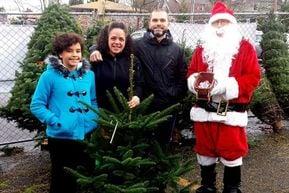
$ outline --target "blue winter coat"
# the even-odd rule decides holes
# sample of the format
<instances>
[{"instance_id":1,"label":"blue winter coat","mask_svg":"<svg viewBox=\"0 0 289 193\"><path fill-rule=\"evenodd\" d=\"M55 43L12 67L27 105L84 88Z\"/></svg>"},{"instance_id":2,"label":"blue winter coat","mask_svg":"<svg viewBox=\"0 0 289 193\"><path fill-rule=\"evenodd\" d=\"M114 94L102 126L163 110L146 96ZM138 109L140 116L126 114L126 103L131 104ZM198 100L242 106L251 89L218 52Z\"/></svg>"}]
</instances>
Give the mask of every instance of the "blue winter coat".
<instances>
[{"instance_id":1,"label":"blue winter coat","mask_svg":"<svg viewBox=\"0 0 289 193\"><path fill-rule=\"evenodd\" d=\"M58 58L54 56L50 56L45 61L47 64L47 70L42 73L39 80L30 105L31 112L42 122L47 125L46 133L48 137L66 139L83 140L86 134L90 132L98 126L96 122L98 118L97 115L78 101L82 101L97 109L94 73L89 70L89 64L87 61L83 60L81 69L72 71L68 71L60 62Z\"/></svg>"}]
</instances>

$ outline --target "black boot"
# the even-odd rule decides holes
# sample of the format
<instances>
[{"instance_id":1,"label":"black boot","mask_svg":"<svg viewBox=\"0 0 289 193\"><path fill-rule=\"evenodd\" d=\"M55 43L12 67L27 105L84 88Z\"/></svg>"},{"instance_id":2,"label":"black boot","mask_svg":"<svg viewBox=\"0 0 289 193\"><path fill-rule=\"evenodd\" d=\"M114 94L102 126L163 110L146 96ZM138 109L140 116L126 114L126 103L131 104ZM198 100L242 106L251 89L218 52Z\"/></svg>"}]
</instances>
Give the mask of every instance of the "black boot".
<instances>
[{"instance_id":1,"label":"black boot","mask_svg":"<svg viewBox=\"0 0 289 193\"><path fill-rule=\"evenodd\" d=\"M212 164L214 165L206 166L201 166L201 179L202 177L201 183L201 187L199 187L196 191L196 193L216 193L216 186L215 188L216 180L216 175L215 168L216 164Z\"/></svg>"},{"instance_id":2,"label":"black boot","mask_svg":"<svg viewBox=\"0 0 289 193\"><path fill-rule=\"evenodd\" d=\"M224 173L224 177L223 181L224 183L224 188L223 193L241 193L241 190L239 189L241 184L241 166L231 167L229 167L225 166Z\"/></svg>"}]
</instances>

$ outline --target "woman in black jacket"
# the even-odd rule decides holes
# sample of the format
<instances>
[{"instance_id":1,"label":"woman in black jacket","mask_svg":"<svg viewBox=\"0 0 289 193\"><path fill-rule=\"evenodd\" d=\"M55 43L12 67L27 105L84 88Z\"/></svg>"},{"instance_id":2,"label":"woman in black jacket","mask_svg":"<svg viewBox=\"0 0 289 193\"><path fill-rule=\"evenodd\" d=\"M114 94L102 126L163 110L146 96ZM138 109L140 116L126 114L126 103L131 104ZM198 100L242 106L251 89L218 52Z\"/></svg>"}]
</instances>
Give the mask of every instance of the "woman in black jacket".
<instances>
[{"instance_id":1,"label":"woman in black jacket","mask_svg":"<svg viewBox=\"0 0 289 193\"><path fill-rule=\"evenodd\" d=\"M127 99L128 98L129 78L129 68L131 64L131 54L133 54L132 44L132 40L124 23L117 22L113 22L103 28L100 34L97 41L97 50L99 50L102 56L102 60L94 63L92 63L92 69L95 74L96 87L97 99L99 107L111 110L111 106L108 99L106 95L106 89L112 93L113 93L113 87L117 87ZM130 108L133 108L139 104L141 95L142 79L140 75L140 67L135 56L134 59L134 71L135 69L134 78L134 96L130 98L128 104Z\"/></svg>"}]
</instances>

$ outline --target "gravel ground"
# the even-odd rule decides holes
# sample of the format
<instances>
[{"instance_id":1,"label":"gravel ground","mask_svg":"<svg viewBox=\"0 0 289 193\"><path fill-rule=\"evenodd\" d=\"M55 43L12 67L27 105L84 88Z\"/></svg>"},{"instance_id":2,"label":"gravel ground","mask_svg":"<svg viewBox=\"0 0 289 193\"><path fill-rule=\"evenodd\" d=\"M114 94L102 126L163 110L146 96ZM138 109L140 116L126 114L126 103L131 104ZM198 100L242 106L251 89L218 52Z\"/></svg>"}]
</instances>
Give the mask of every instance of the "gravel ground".
<instances>
[{"instance_id":1,"label":"gravel ground","mask_svg":"<svg viewBox=\"0 0 289 193\"><path fill-rule=\"evenodd\" d=\"M248 157L244 160L243 173L243 188L244 192L249 193L289 193L289 174L288 170L289 166L289 134L288 129L281 134L264 136L266 137L258 142L257 146L252 149Z\"/></svg>"},{"instance_id":2,"label":"gravel ground","mask_svg":"<svg viewBox=\"0 0 289 193\"><path fill-rule=\"evenodd\" d=\"M2 168L2 174L0 169L0 192L3 193L47 193L49 184L50 167L49 154L45 151L36 150L28 153L20 153L16 155L7 157L3 156L0 159L4 164L0 165Z\"/></svg>"},{"instance_id":3,"label":"gravel ground","mask_svg":"<svg viewBox=\"0 0 289 193\"><path fill-rule=\"evenodd\" d=\"M242 187L241 189L243 193L289 193L289 174L288 170L289 166L289 130L287 129L281 133L277 134L266 134L258 137L254 142L250 149L249 155L243 160L242 173ZM196 169L188 176L185 177L188 179L193 179L196 185L192 187L192 192L198 187L200 183L199 168L196 163ZM217 186L220 193L222 190L223 166L220 162L217 166Z\"/></svg>"},{"instance_id":4,"label":"gravel ground","mask_svg":"<svg viewBox=\"0 0 289 193\"><path fill-rule=\"evenodd\" d=\"M255 135L254 132L249 135L252 140L249 156L244 159L244 163L242 169L242 189L243 193L289 193L289 174L288 170L289 166L289 128L278 134L271 134L264 126L265 129L262 134ZM0 162L7 164L0 164L0 193L25 193L23 191L37 193L47 193L49 182L49 170L50 166L48 153L46 151L34 150L36 151L25 153L21 153L10 157L0 156ZM199 172L199 168L196 162L196 168L190 173L183 178L195 183L195 184L192 188L192 193L196 189L200 182ZM184 160L193 158L195 161L195 156L190 147L184 147L180 149ZM217 181L217 187L221 192L222 186L222 173L223 167L221 163L217 167L218 174Z\"/></svg>"}]
</instances>

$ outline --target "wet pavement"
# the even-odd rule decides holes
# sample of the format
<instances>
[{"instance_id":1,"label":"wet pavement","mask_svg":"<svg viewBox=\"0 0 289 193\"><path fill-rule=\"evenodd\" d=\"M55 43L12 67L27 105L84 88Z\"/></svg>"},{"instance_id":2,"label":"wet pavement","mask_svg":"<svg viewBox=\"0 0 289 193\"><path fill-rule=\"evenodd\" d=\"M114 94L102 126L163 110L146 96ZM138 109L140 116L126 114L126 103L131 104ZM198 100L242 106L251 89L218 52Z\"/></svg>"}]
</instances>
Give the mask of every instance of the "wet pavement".
<instances>
[{"instance_id":1,"label":"wet pavement","mask_svg":"<svg viewBox=\"0 0 289 193\"><path fill-rule=\"evenodd\" d=\"M286 129L278 134L273 134L267 125L262 124L259 120L251 116L248 128L248 133L250 144L250 151L248 156L244 159L242 169L242 186L241 188L243 193L289 193L289 121L286 122ZM29 151L19 155L8 157L0 157L0 161L2 161L2 172L0 166L0 183L4 180L8 182L10 187L6 190L0 188L0 192L11 193L18 192L16 191L17 187L29 187L29 185L39 183L46 188L48 187L49 171L49 155L45 152L36 149L31 153ZM191 189L191 193L200 185L199 167L195 161L195 169L183 178L195 184ZM217 186L220 193L222 190L222 184L223 166L220 162L217 166ZM187 147L179 149L184 158L185 159L195 159L195 154L191 151L191 147ZM13 186L14 192L9 188ZM25 183L19 179L24 179ZM41 193L44 193L48 191L41 191ZM35 179L39 180L36 183Z\"/></svg>"},{"instance_id":2,"label":"wet pavement","mask_svg":"<svg viewBox=\"0 0 289 193\"><path fill-rule=\"evenodd\" d=\"M250 150L248 156L243 160L242 173L242 184L241 189L243 193L289 193L289 121L285 121L285 129L281 133L275 134L270 131L267 125L260 125L258 120L256 118L256 122L252 121L249 124L248 133L250 144ZM185 177L196 184L192 187L192 193L200 184L200 177L199 175L200 171L197 163L195 170L189 175ZM223 166L220 162L217 165L217 186L220 193L222 192ZM255 128L257 124L259 127Z\"/></svg>"},{"instance_id":3,"label":"wet pavement","mask_svg":"<svg viewBox=\"0 0 289 193\"><path fill-rule=\"evenodd\" d=\"M264 136L260 138L255 147L252 147L248 156L244 160L242 181L243 179L243 185L242 189L244 193L289 193L289 133L288 128L279 134L273 134Z\"/></svg>"}]
</instances>

